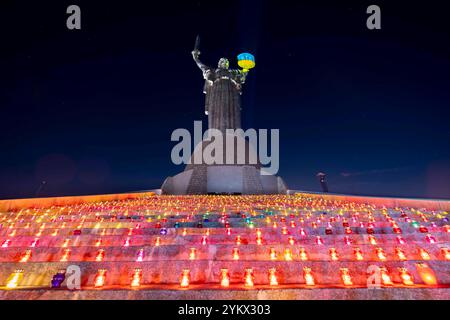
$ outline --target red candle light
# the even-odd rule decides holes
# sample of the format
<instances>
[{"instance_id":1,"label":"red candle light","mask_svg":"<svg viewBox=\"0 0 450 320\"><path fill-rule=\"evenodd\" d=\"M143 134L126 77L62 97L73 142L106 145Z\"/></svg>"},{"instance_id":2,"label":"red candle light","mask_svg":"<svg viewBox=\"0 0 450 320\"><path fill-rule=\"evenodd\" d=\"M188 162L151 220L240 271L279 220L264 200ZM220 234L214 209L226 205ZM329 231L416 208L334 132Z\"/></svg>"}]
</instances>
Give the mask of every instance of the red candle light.
<instances>
[{"instance_id":1,"label":"red candle light","mask_svg":"<svg viewBox=\"0 0 450 320\"><path fill-rule=\"evenodd\" d=\"M136 262L141 262L143 261L144 253L144 249L140 248L142 249L139 249L137 257Z\"/></svg>"},{"instance_id":2,"label":"red candle light","mask_svg":"<svg viewBox=\"0 0 450 320\"><path fill-rule=\"evenodd\" d=\"M294 245L295 244L295 240L294 240L293 236L289 236L288 238L288 242L290 245Z\"/></svg>"}]
</instances>

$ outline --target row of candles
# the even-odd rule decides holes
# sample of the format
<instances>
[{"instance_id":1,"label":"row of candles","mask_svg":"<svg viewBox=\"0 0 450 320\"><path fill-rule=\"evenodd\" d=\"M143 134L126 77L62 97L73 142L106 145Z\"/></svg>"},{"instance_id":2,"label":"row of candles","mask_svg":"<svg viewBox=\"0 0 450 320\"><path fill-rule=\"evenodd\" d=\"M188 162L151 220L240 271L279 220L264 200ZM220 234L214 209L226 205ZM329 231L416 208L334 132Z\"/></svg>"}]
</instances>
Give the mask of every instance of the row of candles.
<instances>
[{"instance_id":1,"label":"row of candles","mask_svg":"<svg viewBox=\"0 0 450 320\"><path fill-rule=\"evenodd\" d=\"M437 280L435 275L431 268L425 263L417 263L416 267L419 275L425 285L433 286L437 285ZM6 281L5 289L14 289L18 287L24 276L24 269L18 269L13 272ZM300 283L312 287L318 284L314 273L310 267L304 266L302 276L304 282ZM402 267L397 268L399 277L403 285L410 286L415 285L413 277L406 267ZM245 268L244 275L241 283L247 288L253 288L255 285L255 276L253 268ZM387 286L393 286L394 282L386 267L379 267L379 271L380 285ZM142 284L143 272L141 268L135 268L131 277L130 286L133 288L139 288ZM340 279L342 285L347 286L353 286L354 284L348 268L343 267L339 269ZM94 288L101 288L106 284L107 269L99 269L94 279ZM272 286L276 286L280 285L276 267L268 268L267 274L268 278L266 285ZM228 268L222 268L219 275L221 287L228 288L231 283L231 276ZM189 288L191 281L190 269L183 269L180 278L179 284L180 288ZM52 288L60 288L65 279L65 270L61 270L57 274L53 276L51 283ZM367 282L368 287L374 284Z\"/></svg>"},{"instance_id":2,"label":"row of candles","mask_svg":"<svg viewBox=\"0 0 450 320\"><path fill-rule=\"evenodd\" d=\"M431 260L431 256L428 251L422 248L418 248L418 255L411 260ZM387 261L387 254L383 248L377 247L374 252L378 261ZM398 260L403 261L408 260L403 248L395 247L394 253ZM328 251L330 261L339 261L339 254L337 248L331 247ZM359 247L354 247L353 252L354 260L359 261L365 260L363 252ZM285 261L294 261L294 255L291 248L285 248L282 254ZM310 261L309 255L305 248L301 247L298 251L298 258L302 261ZM278 260L280 255L275 248L271 247L267 256L267 260ZM32 250L28 248L18 261L22 263L30 261L32 257ZM63 252L59 262L69 262L72 251L67 247ZM450 249L443 247L439 249L443 260L450 260ZM231 253L232 260L240 260L241 255L238 247L233 247ZM198 248L190 248L188 256L190 260L194 260L198 259ZM95 256L95 261L100 262L104 261L105 257L105 249L100 249ZM144 249L139 249L136 259L136 262L140 262L144 261ZM321 259L313 259L316 260L323 260Z\"/></svg>"},{"instance_id":3,"label":"row of candles","mask_svg":"<svg viewBox=\"0 0 450 320\"><path fill-rule=\"evenodd\" d=\"M307 242L311 243L312 242L320 246L325 244L324 238L320 236L317 236L313 238L309 238L297 239L290 235L286 240L285 244L294 245L298 242L304 243ZM147 242L147 239L141 239L140 244L148 245L159 246L163 243L162 237L158 236L149 238L154 240L147 243L142 243L142 241ZM377 237L370 235L366 238L359 238L363 244L367 241L372 245L378 245ZM237 235L234 240L235 245L248 245L249 243L248 239L244 238L240 235ZM83 246L93 246L97 247L102 246L103 242L102 238L97 238L88 243L83 243ZM438 242L436 238L430 234L427 234L422 240L430 244L435 244ZM355 243L355 239L345 235L340 242L345 245L352 245ZM0 247L3 248L8 248L13 245L13 241L10 239L6 239L1 242ZM395 242L400 245L405 245L407 242L403 236L395 236ZM40 238L35 238L29 243L28 247L34 248L39 246ZM269 244L260 236L256 236L254 244L258 245ZM210 243L210 241L207 234L200 237L200 242L202 245L206 245ZM132 241L130 237L126 237L123 241L121 246L126 247L132 246ZM61 247L68 247L72 242L70 238L67 238L62 241ZM221 243L226 244L232 243L227 239L221 239L215 243L217 244ZM175 240L164 243L167 245L176 244ZM80 246L79 241L77 241L73 246ZM333 238L333 243L338 243L336 238ZM231 236L231 228L227 233ZM24 245L22 240L21 242L20 248ZM108 246L116 246L118 245L111 244ZM279 241L271 241L275 242L279 245Z\"/></svg>"}]
</instances>

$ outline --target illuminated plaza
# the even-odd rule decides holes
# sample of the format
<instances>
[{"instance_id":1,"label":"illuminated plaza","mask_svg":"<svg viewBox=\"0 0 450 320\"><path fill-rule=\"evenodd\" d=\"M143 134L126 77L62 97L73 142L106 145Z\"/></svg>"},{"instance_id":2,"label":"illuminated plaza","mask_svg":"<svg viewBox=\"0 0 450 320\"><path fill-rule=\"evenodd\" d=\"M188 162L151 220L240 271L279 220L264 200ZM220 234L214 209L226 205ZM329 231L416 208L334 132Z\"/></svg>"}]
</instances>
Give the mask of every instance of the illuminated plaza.
<instances>
[{"instance_id":1,"label":"illuminated plaza","mask_svg":"<svg viewBox=\"0 0 450 320\"><path fill-rule=\"evenodd\" d=\"M287 195L223 196L167 196L149 192L117 195L11 200L1 200L0 231L0 294L1 298L86 299L108 298L197 299L203 298L218 299L236 298L247 299L342 299L391 298L449 298L449 244L448 201L440 201L355 197L300 193ZM80 267L81 275L80 286L69 291L70 266ZM381 276L374 278L375 271Z\"/></svg>"}]
</instances>

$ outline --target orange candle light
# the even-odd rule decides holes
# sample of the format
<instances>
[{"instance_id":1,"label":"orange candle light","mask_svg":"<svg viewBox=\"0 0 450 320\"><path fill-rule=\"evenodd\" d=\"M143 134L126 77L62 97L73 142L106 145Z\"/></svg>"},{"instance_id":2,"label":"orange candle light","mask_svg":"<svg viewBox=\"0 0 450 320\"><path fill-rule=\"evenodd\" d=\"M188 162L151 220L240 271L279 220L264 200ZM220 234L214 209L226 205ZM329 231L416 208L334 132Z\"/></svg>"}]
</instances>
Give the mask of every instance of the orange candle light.
<instances>
[{"instance_id":1,"label":"orange candle light","mask_svg":"<svg viewBox=\"0 0 450 320\"><path fill-rule=\"evenodd\" d=\"M431 258L429 254L425 249L421 248L419 248L419 253L420 257L424 260L430 260Z\"/></svg>"},{"instance_id":2,"label":"orange candle light","mask_svg":"<svg viewBox=\"0 0 450 320\"><path fill-rule=\"evenodd\" d=\"M292 261L293 257L292 259L292 250L290 248L286 248L284 252L284 256L286 261Z\"/></svg>"},{"instance_id":3,"label":"orange candle light","mask_svg":"<svg viewBox=\"0 0 450 320\"><path fill-rule=\"evenodd\" d=\"M269 274L269 285L272 286L277 286L278 284L278 282L276 274L276 270L275 268L271 268L268 270Z\"/></svg>"},{"instance_id":4,"label":"orange candle light","mask_svg":"<svg viewBox=\"0 0 450 320\"><path fill-rule=\"evenodd\" d=\"M314 286L315 284L314 276L313 276L311 272L311 268L307 267L303 267L303 275L305 282L307 286Z\"/></svg>"},{"instance_id":5,"label":"orange candle light","mask_svg":"<svg viewBox=\"0 0 450 320\"><path fill-rule=\"evenodd\" d=\"M361 250L359 247L355 247L357 248L354 248L354 254L355 258L357 261L361 261L364 260Z\"/></svg>"},{"instance_id":6,"label":"orange candle light","mask_svg":"<svg viewBox=\"0 0 450 320\"><path fill-rule=\"evenodd\" d=\"M69 249L65 249L64 252L63 256L61 257L60 262L67 262L70 256L71 250Z\"/></svg>"},{"instance_id":7,"label":"orange candle light","mask_svg":"<svg viewBox=\"0 0 450 320\"><path fill-rule=\"evenodd\" d=\"M197 255L197 251L196 248L190 248L189 256L189 260L195 260Z\"/></svg>"},{"instance_id":8,"label":"orange candle light","mask_svg":"<svg viewBox=\"0 0 450 320\"><path fill-rule=\"evenodd\" d=\"M277 258L277 254L275 248L270 248L270 259L272 260L276 260Z\"/></svg>"},{"instance_id":9,"label":"orange candle light","mask_svg":"<svg viewBox=\"0 0 450 320\"><path fill-rule=\"evenodd\" d=\"M386 268L384 267L382 267L380 268L381 278L383 285L388 286L394 285L388 273Z\"/></svg>"},{"instance_id":10,"label":"orange candle light","mask_svg":"<svg viewBox=\"0 0 450 320\"><path fill-rule=\"evenodd\" d=\"M398 268L400 275L401 278L404 285L409 285L407 286L414 285L413 278L409 272L408 272L406 268Z\"/></svg>"},{"instance_id":11,"label":"orange candle light","mask_svg":"<svg viewBox=\"0 0 450 320\"><path fill-rule=\"evenodd\" d=\"M239 249L235 247L236 248L233 248L232 254L233 260L239 260L240 256L239 258Z\"/></svg>"},{"instance_id":12,"label":"orange candle light","mask_svg":"<svg viewBox=\"0 0 450 320\"><path fill-rule=\"evenodd\" d=\"M308 256L306 251L305 248L300 248L299 250L299 254L300 260L305 261L309 260L308 259Z\"/></svg>"},{"instance_id":13,"label":"orange candle light","mask_svg":"<svg viewBox=\"0 0 450 320\"><path fill-rule=\"evenodd\" d=\"M405 254L401 248L395 248L395 250L396 254L400 261L401 259L402 261L407 259Z\"/></svg>"},{"instance_id":14,"label":"orange candle light","mask_svg":"<svg viewBox=\"0 0 450 320\"><path fill-rule=\"evenodd\" d=\"M338 261L339 257L338 259L338 254L336 249L334 248L330 248L329 250L329 254L332 261Z\"/></svg>"},{"instance_id":15,"label":"orange candle light","mask_svg":"<svg viewBox=\"0 0 450 320\"><path fill-rule=\"evenodd\" d=\"M131 287L136 288L140 286L142 278L142 270L140 268L136 268L132 276L131 283Z\"/></svg>"},{"instance_id":16,"label":"orange candle light","mask_svg":"<svg viewBox=\"0 0 450 320\"><path fill-rule=\"evenodd\" d=\"M341 278L342 281L345 286L352 286L353 284L351 277L349 273L348 268L340 268Z\"/></svg>"},{"instance_id":17,"label":"orange candle light","mask_svg":"<svg viewBox=\"0 0 450 320\"><path fill-rule=\"evenodd\" d=\"M251 268L247 268L245 269L244 282L244 286L248 288L252 288L254 286L254 282L253 269Z\"/></svg>"},{"instance_id":18,"label":"orange candle light","mask_svg":"<svg viewBox=\"0 0 450 320\"><path fill-rule=\"evenodd\" d=\"M183 269L182 271L180 283L180 287L185 288L187 288L189 286L190 280L190 270L188 269Z\"/></svg>"},{"instance_id":19,"label":"orange candle light","mask_svg":"<svg viewBox=\"0 0 450 320\"><path fill-rule=\"evenodd\" d=\"M380 261L384 261L386 260L386 256L384 250L381 248L377 248L376 251L377 256Z\"/></svg>"},{"instance_id":20,"label":"orange candle light","mask_svg":"<svg viewBox=\"0 0 450 320\"><path fill-rule=\"evenodd\" d=\"M433 271L427 264L423 263L417 263L416 266L417 271L423 282L427 285L433 286L437 285L437 280L435 275Z\"/></svg>"},{"instance_id":21,"label":"orange candle light","mask_svg":"<svg viewBox=\"0 0 450 320\"><path fill-rule=\"evenodd\" d=\"M105 283L106 279L106 273L107 273L106 269L99 269L97 274L95 278L94 285L94 287L99 288L103 287Z\"/></svg>"},{"instance_id":22,"label":"orange candle light","mask_svg":"<svg viewBox=\"0 0 450 320\"><path fill-rule=\"evenodd\" d=\"M230 277L228 271L228 269L224 268L220 270L221 274L221 286L226 288L229 287L230 283Z\"/></svg>"}]
</instances>

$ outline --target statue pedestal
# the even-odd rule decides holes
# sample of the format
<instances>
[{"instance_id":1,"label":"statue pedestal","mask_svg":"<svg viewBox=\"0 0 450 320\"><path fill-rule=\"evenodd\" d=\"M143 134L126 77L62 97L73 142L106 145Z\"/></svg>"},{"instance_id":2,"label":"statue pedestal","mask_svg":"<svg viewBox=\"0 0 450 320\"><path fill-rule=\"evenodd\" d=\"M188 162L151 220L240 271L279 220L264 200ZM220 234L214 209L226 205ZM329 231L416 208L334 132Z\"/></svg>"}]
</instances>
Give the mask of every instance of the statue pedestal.
<instances>
[{"instance_id":1,"label":"statue pedestal","mask_svg":"<svg viewBox=\"0 0 450 320\"><path fill-rule=\"evenodd\" d=\"M171 194L175 195L192 194L285 194L287 191L287 187L281 177L269 175L261 175L260 170L253 166L243 165L206 165L204 166L196 166L192 169L189 169L175 176L166 178L162 186L162 194Z\"/></svg>"},{"instance_id":2,"label":"statue pedestal","mask_svg":"<svg viewBox=\"0 0 450 320\"><path fill-rule=\"evenodd\" d=\"M223 149L218 150L223 164L212 164L210 165L203 163L203 152L212 141L204 140L196 146L188 164L183 172L171 177L166 178L161 188L163 194L183 195L184 194L287 194L287 187L281 178L273 175L261 175L261 170L264 170L260 164L257 152L251 143L241 136L230 136L226 133L223 142L227 139L235 139L228 150L227 145L223 143ZM230 155L233 154L231 164L226 161L226 154ZM242 156L243 161L240 164L238 155Z\"/></svg>"}]
</instances>

